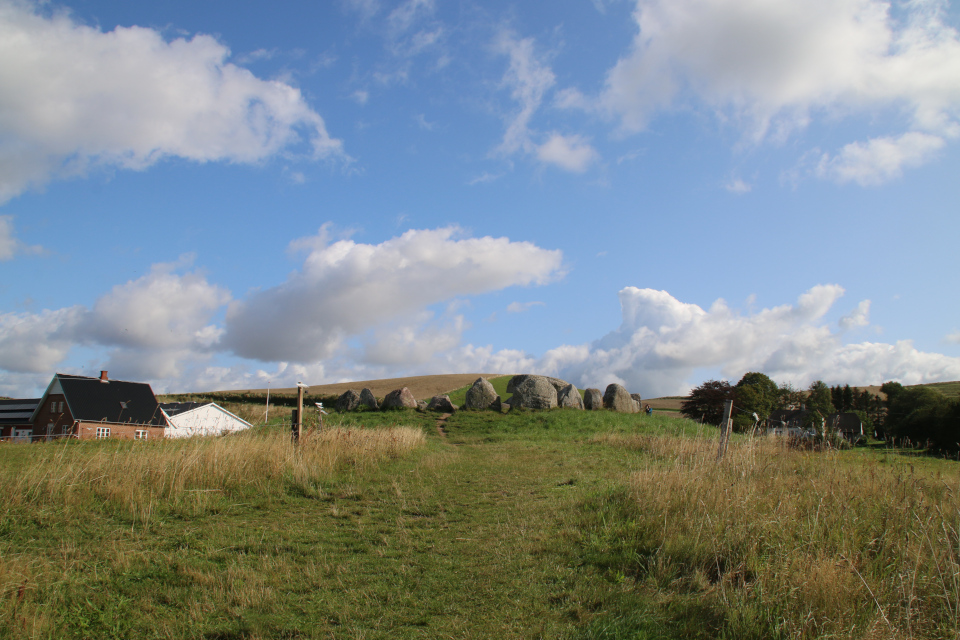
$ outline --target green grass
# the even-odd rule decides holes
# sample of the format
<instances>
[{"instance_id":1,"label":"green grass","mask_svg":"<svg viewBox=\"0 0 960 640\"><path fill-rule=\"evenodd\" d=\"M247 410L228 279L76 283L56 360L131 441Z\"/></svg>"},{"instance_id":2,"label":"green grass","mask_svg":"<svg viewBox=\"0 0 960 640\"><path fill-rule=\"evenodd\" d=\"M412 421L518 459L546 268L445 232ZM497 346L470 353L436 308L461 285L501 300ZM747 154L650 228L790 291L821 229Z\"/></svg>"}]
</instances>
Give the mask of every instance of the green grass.
<instances>
[{"instance_id":1,"label":"green grass","mask_svg":"<svg viewBox=\"0 0 960 640\"><path fill-rule=\"evenodd\" d=\"M547 412L457 412L438 434L435 414L410 411L332 415L325 418L326 445L309 429L304 449L291 449L283 420L244 435L206 440L139 443L114 441L0 446L0 638L578 638L956 638L956 539L960 463L865 449L818 454L785 450L736 435L723 465L716 464L716 431L673 416L556 410ZM401 425L412 427L426 439L410 448L392 449ZM873 600L851 567L872 587Z\"/></svg>"}]
</instances>

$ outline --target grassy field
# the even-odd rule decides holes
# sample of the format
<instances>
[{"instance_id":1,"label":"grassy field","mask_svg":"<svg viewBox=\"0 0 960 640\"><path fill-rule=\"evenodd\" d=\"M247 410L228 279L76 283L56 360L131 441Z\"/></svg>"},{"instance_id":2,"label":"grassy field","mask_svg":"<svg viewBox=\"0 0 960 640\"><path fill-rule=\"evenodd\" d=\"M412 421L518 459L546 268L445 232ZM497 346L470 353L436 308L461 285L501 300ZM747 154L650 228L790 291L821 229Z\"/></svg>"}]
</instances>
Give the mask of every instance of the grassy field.
<instances>
[{"instance_id":1,"label":"grassy field","mask_svg":"<svg viewBox=\"0 0 960 640\"><path fill-rule=\"evenodd\" d=\"M437 415L404 411L329 416L324 431L311 430L298 450L289 443L286 427L275 424L224 438L147 442L112 441L0 446L0 638L605 638L957 638L960 607L960 463L879 449L815 452L790 450L767 440L734 439L722 464L716 464L717 432L675 417L558 410L539 413L459 412L438 426Z\"/></svg>"}]
</instances>

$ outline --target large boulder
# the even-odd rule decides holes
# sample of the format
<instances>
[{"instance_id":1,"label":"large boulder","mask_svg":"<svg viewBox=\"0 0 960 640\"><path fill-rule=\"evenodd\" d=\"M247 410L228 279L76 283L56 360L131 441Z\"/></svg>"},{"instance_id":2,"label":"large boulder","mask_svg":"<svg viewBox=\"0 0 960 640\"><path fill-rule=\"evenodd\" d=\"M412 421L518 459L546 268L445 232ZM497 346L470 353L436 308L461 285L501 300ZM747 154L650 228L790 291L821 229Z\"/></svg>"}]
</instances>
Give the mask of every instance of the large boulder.
<instances>
[{"instance_id":1,"label":"large boulder","mask_svg":"<svg viewBox=\"0 0 960 640\"><path fill-rule=\"evenodd\" d=\"M642 399L640 394L634 393L629 394L634 401L638 412L642 411Z\"/></svg>"},{"instance_id":2,"label":"large boulder","mask_svg":"<svg viewBox=\"0 0 960 640\"><path fill-rule=\"evenodd\" d=\"M621 385L612 382L606 389L603 398L603 406L608 409L619 412L626 413L637 413L639 410L629 392Z\"/></svg>"},{"instance_id":3,"label":"large boulder","mask_svg":"<svg viewBox=\"0 0 960 640\"><path fill-rule=\"evenodd\" d=\"M490 410L499 413L503 412L503 404L499 395L497 395L495 399L489 407Z\"/></svg>"},{"instance_id":4,"label":"large boulder","mask_svg":"<svg viewBox=\"0 0 960 640\"><path fill-rule=\"evenodd\" d=\"M531 377L540 378L549 382L555 389L557 393L563 390L569 383L561 379L545 376L537 376L530 374L523 374L519 375L516 375L508 382L507 393L515 393L517 389L524 381Z\"/></svg>"},{"instance_id":5,"label":"large boulder","mask_svg":"<svg viewBox=\"0 0 960 640\"><path fill-rule=\"evenodd\" d=\"M557 392L554 386L546 377L531 375L526 377L516 388L510 401L511 409L533 409L542 410L555 408L557 404Z\"/></svg>"},{"instance_id":6,"label":"large boulder","mask_svg":"<svg viewBox=\"0 0 960 640\"><path fill-rule=\"evenodd\" d=\"M360 395L355 391L351 389L346 391L338 397L336 404L336 409L341 412L347 412L354 411L360 407Z\"/></svg>"},{"instance_id":7,"label":"large boulder","mask_svg":"<svg viewBox=\"0 0 960 640\"><path fill-rule=\"evenodd\" d=\"M585 390L583 400L584 408L587 410L599 410L603 408L603 396L599 389L593 388L589 388Z\"/></svg>"},{"instance_id":8,"label":"large boulder","mask_svg":"<svg viewBox=\"0 0 960 640\"><path fill-rule=\"evenodd\" d=\"M583 401L578 390L573 384L568 384L563 390L558 393L557 402L559 407L564 408L569 408L583 410L584 406Z\"/></svg>"},{"instance_id":9,"label":"large boulder","mask_svg":"<svg viewBox=\"0 0 960 640\"><path fill-rule=\"evenodd\" d=\"M483 410L490 408L494 401L499 397L491 383L487 380L479 377L467 391L464 405L464 409Z\"/></svg>"},{"instance_id":10,"label":"large boulder","mask_svg":"<svg viewBox=\"0 0 960 640\"><path fill-rule=\"evenodd\" d=\"M360 392L359 401L360 406L373 410L379 409L378 403L370 388L365 388Z\"/></svg>"},{"instance_id":11,"label":"large boulder","mask_svg":"<svg viewBox=\"0 0 960 640\"><path fill-rule=\"evenodd\" d=\"M432 397L427 406L427 410L445 413L452 413L458 410L458 407L452 403L448 395L437 395Z\"/></svg>"},{"instance_id":12,"label":"large boulder","mask_svg":"<svg viewBox=\"0 0 960 640\"><path fill-rule=\"evenodd\" d=\"M408 388L404 387L403 388L392 391L386 395L381 405L382 410L410 408L417 409L417 401Z\"/></svg>"}]
</instances>

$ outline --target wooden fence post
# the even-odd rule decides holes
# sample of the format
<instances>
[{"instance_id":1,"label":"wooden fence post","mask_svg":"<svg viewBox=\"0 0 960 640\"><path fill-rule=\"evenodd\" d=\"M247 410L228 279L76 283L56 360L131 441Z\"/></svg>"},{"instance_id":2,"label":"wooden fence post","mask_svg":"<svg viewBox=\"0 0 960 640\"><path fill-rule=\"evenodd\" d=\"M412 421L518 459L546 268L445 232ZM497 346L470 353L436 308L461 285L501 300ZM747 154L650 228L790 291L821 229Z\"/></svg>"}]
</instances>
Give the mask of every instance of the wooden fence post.
<instances>
[{"instance_id":1,"label":"wooden fence post","mask_svg":"<svg viewBox=\"0 0 960 640\"><path fill-rule=\"evenodd\" d=\"M732 427L732 416L733 400L725 401L723 417L721 421L721 428L719 446L717 460L719 462L723 460Z\"/></svg>"}]
</instances>

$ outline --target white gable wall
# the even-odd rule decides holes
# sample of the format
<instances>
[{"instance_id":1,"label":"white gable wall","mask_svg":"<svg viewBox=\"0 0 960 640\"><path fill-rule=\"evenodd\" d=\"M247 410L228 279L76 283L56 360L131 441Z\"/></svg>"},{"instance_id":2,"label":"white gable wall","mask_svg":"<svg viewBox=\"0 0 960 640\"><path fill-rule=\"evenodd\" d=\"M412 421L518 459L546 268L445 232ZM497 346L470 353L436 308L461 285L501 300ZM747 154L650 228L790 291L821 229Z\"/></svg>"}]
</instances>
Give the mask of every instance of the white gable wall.
<instances>
[{"instance_id":1,"label":"white gable wall","mask_svg":"<svg viewBox=\"0 0 960 640\"><path fill-rule=\"evenodd\" d=\"M251 424L241 419L214 403L210 403L188 411L167 417L170 426L165 429L165 438L179 438L195 436L217 435L239 431L249 428Z\"/></svg>"}]
</instances>

